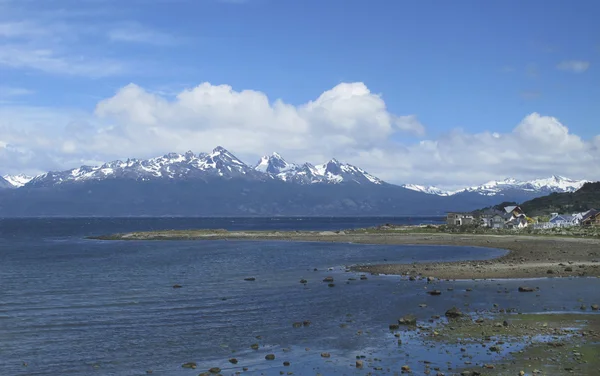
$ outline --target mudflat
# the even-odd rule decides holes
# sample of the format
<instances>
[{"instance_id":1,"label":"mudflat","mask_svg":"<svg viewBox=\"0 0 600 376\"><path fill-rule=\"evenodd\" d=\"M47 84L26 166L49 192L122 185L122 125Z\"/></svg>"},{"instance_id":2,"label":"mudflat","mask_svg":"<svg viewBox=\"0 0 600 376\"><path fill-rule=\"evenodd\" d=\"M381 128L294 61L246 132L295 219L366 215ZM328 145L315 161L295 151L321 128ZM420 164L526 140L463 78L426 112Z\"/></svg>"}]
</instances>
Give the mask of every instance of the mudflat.
<instances>
[{"instance_id":1,"label":"mudflat","mask_svg":"<svg viewBox=\"0 0 600 376\"><path fill-rule=\"evenodd\" d=\"M413 233L409 231L370 231L364 230L336 231L239 231L213 230L180 230L173 231L142 232L101 236L95 238L109 240L210 240L219 239L242 240L275 240L359 243L363 244L436 245L471 246L506 249L509 253L497 259L481 261L442 262L409 264L379 264L357 265L352 268L356 271L383 274L394 274L416 276L428 276L444 279L483 279L565 277L575 276L600 277L600 238L546 236L473 234Z\"/></svg>"}]
</instances>

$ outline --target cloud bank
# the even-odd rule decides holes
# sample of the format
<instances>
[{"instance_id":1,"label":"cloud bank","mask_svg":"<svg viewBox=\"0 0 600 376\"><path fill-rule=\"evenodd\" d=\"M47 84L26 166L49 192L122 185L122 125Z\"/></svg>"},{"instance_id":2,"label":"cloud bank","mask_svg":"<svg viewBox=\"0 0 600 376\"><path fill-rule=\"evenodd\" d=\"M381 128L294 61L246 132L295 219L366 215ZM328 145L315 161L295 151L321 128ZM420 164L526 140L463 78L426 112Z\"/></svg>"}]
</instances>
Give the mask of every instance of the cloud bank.
<instances>
[{"instance_id":1,"label":"cloud bank","mask_svg":"<svg viewBox=\"0 0 600 376\"><path fill-rule=\"evenodd\" d=\"M116 159L152 157L169 152L208 151L217 145L225 146L248 163L253 163L263 154L277 151L290 161L321 163L333 157L359 166L389 182L404 183L436 184L445 187L457 187L510 176L523 179L559 174L575 178L600 179L600 135L587 141L572 133L558 119L536 113L525 115L509 133L486 132L470 133L457 129L435 138L427 137L426 128L414 114L395 115L389 111L382 95L372 93L363 82L341 83L302 105L292 105L280 99L270 100L264 92L250 90L236 91L231 86L206 83L181 91L174 97L166 97L133 84L122 87L112 96L98 102L93 113L77 112L43 108L0 107L0 163L6 173L26 172L62 169ZM60 128L62 132L51 131Z\"/></svg>"}]
</instances>

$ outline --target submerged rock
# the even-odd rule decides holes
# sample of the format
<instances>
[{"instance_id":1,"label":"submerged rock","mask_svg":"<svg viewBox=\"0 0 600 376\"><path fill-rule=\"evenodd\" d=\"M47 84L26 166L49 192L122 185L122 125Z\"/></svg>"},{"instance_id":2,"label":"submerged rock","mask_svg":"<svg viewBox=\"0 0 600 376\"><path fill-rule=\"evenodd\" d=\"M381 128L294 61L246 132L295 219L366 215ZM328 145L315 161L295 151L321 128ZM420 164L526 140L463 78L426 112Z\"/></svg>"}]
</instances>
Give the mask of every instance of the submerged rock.
<instances>
[{"instance_id":1,"label":"submerged rock","mask_svg":"<svg viewBox=\"0 0 600 376\"><path fill-rule=\"evenodd\" d=\"M324 352L322 354L321 352L321 357L325 358L329 358L331 357L330 353Z\"/></svg>"},{"instance_id":2,"label":"submerged rock","mask_svg":"<svg viewBox=\"0 0 600 376\"><path fill-rule=\"evenodd\" d=\"M329 283L334 282L334 278L330 276L326 277L323 280L323 282L325 282Z\"/></svg>"},{"instance_id":3,"label":"submerged rock","mask_svg":"<svg viewBox=\"0 0 600 376\"><path fill-rule=\"evenodd\" d=\"M429 291L428 294L433 296L437 296L441 295L441 291L439 290L431 290L433 291Z\"/></svg>"},{"instance_id":4,"label":"submerged rock","mask_svg":"<svg viewBox=\"0 0 600 376\"><path fill-rule=\"evenodd\" d=\"M266 360L273 360L275 359L275 355L273 354L267 354L265 357Z\"/></svg>"},{"instance_id":5,"label":"submerged rock","mask_svg":"<svg viewBox=\"0 0 600 376\"><path fill-rule=\"evenodd\" d=\"M221 372L221 369L218 367L214 367L209 369L209 372L213 374L217 374ZM237 364L237 361L236 362Z\"/></svg>"},{"instance_id":6,"label":"submerged rock","mask_svg":"<svg viewBox=\"0 0 600 376\"><path fill-rule=\"evenodd\" d=\"M243 279L246 281L254 281L257 279L254 277L248 277Z\"/></svg>"},{"instance_id":7,"label":"submerged rock","mask_svg":"<svg viewBox=\"0 0 600 376\"><path fill-rule=\"evenodd\" d=\"M173 289L182 288L182 285L178 284L176 284L171 287L175 288Z\"/></svg>"},{"instance_id":8,"label":"submerged rock","mask_svg":"<svg viewBox=\"0 0 600 376\"><path fill-rule=\"evenodd\" d=\"M196 369L197 368L197 364L194 362L187 362L182 365L182 368L192 369Z\"/></svg>"}]
</instances>

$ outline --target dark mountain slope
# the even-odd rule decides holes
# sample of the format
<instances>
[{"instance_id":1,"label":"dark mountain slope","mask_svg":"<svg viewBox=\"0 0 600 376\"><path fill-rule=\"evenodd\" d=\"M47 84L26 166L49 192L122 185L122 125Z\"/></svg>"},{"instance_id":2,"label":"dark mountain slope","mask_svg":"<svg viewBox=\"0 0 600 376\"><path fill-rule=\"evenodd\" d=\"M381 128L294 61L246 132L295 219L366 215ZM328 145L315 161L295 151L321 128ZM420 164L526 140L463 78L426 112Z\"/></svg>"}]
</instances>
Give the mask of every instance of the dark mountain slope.
<instances>
[{"instance_id":1,"label":"dark mountain slope","mask_svg":"<svg viewBox=\"0 0 600 376\"><path fill-rule=\"evenodd\" d=\"M554 212L563 213L573 213L586 211L593 208L600 209L600 181L593 183L586 183L577 191L570 193L553 193L547 196L537 198L524 202L521 206L526 213L530 216L547 215Z\"/></svg>"}]
</instances>

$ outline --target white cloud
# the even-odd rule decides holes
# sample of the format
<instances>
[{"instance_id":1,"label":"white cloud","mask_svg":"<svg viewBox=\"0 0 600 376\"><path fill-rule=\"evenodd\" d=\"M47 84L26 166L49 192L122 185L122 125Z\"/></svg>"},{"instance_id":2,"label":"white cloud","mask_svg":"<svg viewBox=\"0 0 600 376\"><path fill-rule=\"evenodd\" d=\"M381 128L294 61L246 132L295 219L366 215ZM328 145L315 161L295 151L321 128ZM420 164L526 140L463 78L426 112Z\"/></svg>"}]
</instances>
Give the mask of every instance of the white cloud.
<instances>
[{"instance_id":1,"label":"white cloud","mask_svg":"<svg viewBox=\"0 0 600 376\"><path fill-rule=\"evenodd\" d=\"M2 139L14 151L0 153L0 164L12 172L33 166L40 170L74 167L86 161L98 161L132 157L151 157L169 152L208 151L218 145L224 146L249 163L255 162L261 154L277 151L292 162L322 163L333 157L359 166L387 181L398 183L436 184L445 187L479 184L488 180L509 177L524 179L558 174L576 178L600 179L600 135L588 141L574 134L556 118L535 113L526 116L509 132L492 132L470 133L457 129L437 137L414 141L414 135L424 135L425 129L414 115L397 115L389 112L382 96L372 93L364 83L344 83L322 93L316 99L300 105L292 105L280 100L271 100L262 92L251 90L238 91L227 85L202 84L182 91L174 97L152 93L134 84L123 87L112 96L99 102L93 114L71 111L64 109L0 108L0 132ZM405 135L411 135L404 142L400 141ZM50 131L62 127L64 132Z\"/></svg>"},{"instance_id":2,"label":"white cloud","mask_svg":"<svg viewBox=\"0 0 600 376\"><path fill-rule=\"evenodd\" d=\"M564 61L560 63L557 65L557 69L565 71L567 71L575 73L582 73L586 71L587 71L590 66L590 62L584 61L571 60L569 61Z\"/></svg>"}]
</instances>

